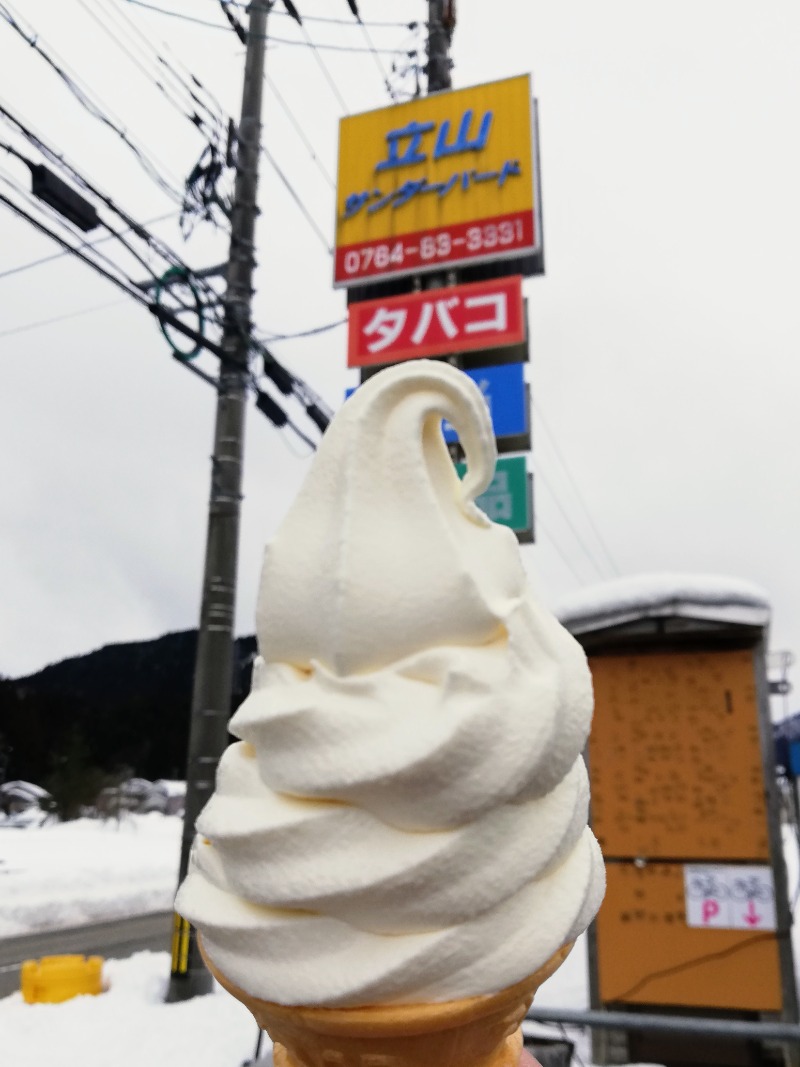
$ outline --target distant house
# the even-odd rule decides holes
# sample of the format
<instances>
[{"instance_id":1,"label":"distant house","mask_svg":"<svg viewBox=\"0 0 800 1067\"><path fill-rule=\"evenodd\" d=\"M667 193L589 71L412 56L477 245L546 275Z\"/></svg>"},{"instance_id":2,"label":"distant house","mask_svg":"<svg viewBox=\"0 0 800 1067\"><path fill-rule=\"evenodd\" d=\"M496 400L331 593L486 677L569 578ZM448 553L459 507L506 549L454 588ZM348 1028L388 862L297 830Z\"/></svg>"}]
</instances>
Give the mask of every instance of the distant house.
<instances>
[{"instance_id":1,"label":"distant house","mask_svg":"<svg viewBox=\"0 0 800 1067\"><path fill-rule=\"evenodd\" d=\"M166 791L167 803L165 814L174 815L183 815L185 809L186 787L186 781L174 780L158 779L153 785Z\"/></svg>"},{"instance_id":2,"label":"distant house","mask_svg":"<svg viewBox=\"0 0 800 1067\"><path fill-rule=\"evenodd\" d=\"M109 817L118 816L125 813L145 814L151 812L158 812L165 815L182 813L185 800L185 783L162 780L151 782L141 777L133 777L113 786L106 787L99 794L96 805L99 814Z\"/></svg>"}]
</instances>

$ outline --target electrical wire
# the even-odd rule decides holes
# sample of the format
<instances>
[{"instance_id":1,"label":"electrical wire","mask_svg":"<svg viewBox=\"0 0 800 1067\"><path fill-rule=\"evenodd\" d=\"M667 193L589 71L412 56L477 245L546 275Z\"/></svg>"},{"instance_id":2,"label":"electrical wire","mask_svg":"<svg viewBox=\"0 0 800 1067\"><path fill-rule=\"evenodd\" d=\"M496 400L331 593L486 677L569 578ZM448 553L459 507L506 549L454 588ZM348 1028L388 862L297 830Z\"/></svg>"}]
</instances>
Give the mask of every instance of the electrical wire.
<instances>
[{"instance_id":1,"label":"electrical wire","mask_svg":"<svg viewBox=\"0 0 800 1067\"><path fill-rule=\"evenodd\" d=\"M346 317L334 322L299 332L282 334L270 334L269 338L270 342L298 339L323 333L343 325L347 324L348 320Z\"/></svg>"},{"instance_id":2,"label":"electrical wire","mask_svg":"<svg viewBox=\"0 0 800 1067\"><path fill-rule=\"evenodd\" d=\"M395 91L392 87L390 79L384 67L377 50L365 24L359 19L358 21L368 45L369 51L373 56L376 65L380 73L384 86L392 101L396 102L397 99Z\"/></svg>"},{"instance_id":3,"label":"electrical wire","mask_svg":"<svg viewBox=\"0 0 800 1067\"><path fill-rule=\"evenodd\" d=\"M163 8L143 0L123 0L123 2L144 8L163 15L205 26L205 27L229 33L233 32L231 26L213 22L176 11ZM266 36L267 41L272 43L307 47L314 49L363 54L369 53L373 49L322 43L315 43L310 38L306 41L276 37L269 33ZM396 55L396 49L378 49L379 54Z\"/></svg>"},{"instance_id":4,"label":"electrical wire","mask_svg":"<svg viewBox=\"0 0 800 1067\"><path fill-rule=\"evenodd\" d=\"M218 119L211 112L214 130L207 130L207 121L195 112L190 114L185 104L176 97L173 90L166 87L134 52L131 46L135 42L122 40L116 32L116 28L112 28L99 13L88 6L87 0L76 0L87 14L117 46L120 50L152 85L159 91L178 114L185 118L201 132L218 135L223 132ZM182 86L182 91L191 93L186 86ZM193 99L193 103L201 103Z\"/></svg>"},{"instance_id":5,"label":"electrical wire","mask_svg":"<svg viewBox=\"0 0 800 1067\"><path fill-rule=\"evenodd\" d=\"M270 76L265 71L264 78L265 82L294 127L317 166L331 188L335 191L335 182L319 158L313 146L307 137L301 125Z\"/></svg>"},{"instance_id":6,"label":"electrical wire","mask_svg":"<svg viewBox=\"0 0 800 1067\"><path fill-rule=\"evenodd\" d=\"M533 398L532 404L537 417L541 423L562 466L582 507L590 526L612 569L617 576L621 573L595 523L583 498L582 494L561 450L556 437L550 429L540 407Z\"/></svg>"},{"instance_id":7,"label":"electrical wire","mask_svg":"<svg viewBox=\"0 0 800 1067\"><path fill-rule=\"evenodd\" d=\"M113 17L125 25L128 36L133 35L139 39L141 50L151 53L155 62L194 105L207 113L210 119L223 131L227 128L228 119L221 105L214 95L184 63L176 56L171 62L157 49L151 39L142 32L135 20L128 16L124 9L112 0L108 0L108 13L113 12ZM162 41L161 46L166 52L171 53L169 45ZM175 68L175 64L181 66L184 72L183 77ZM205 99L196 94L192 85L200 92Z\"/></svg>"},{"instance_id":8,"label":"electrical wire","mask_svg":"<svg viewBox=\"0 0 800 1067\"><path fill-rule=\"evenodd\" d=\"M126 277L124 282L114 276L67 241L54 232L0 192L0 202L4 203L15 213L27 221L38 230L54 240L66 250L71 253L115 285L129 296L146 306L148 302L142 293L136 289L135 282ZM124 277L124 273L120 270Z\"/></svg>"},{"instance_id":9,"label":"electrical wire","mask_svg":"<svg viewBox=\"0 0 800 1067\"><path fill-rule=\"evenodd\" d=\"M556 491L542 468L541 459L534 454L533 459L535 474L548 489L553 500L579 545L601 579L608 577L603 567L599 564L596 557L582 537L563 505Z\"/></svg>"},{"instance_id":10,"label":"electrical wire","mask_svg":"<svg viewBox=\"0 0 800 1067\"><path fill-rule=\"evenodd\" d=\"M10 268L0 273L0 280L50 262L60 259L69 254L68 251L62 251ZM84 241L77 247L91 249L100 244L111 240L111 235L107 235L93 242ZM144 224L150 226L175 216L175 212L170 212L149 220Z\"/></svg>"},{"instance_id":11,"label":"electrical wire","mask_svg":"<svg viewBox=\"0 0 800 1067\"><path fill-rule=\"evenodd\" d=\"M65 251L70 252L153 313L155 306L138 288L136 283L115 263L108 263L122 277L123 281L55 232L0 192L0 202L5 203L12 211L58 243ZM287 384L289 391L303 403L309 416L323 433L329 419L325 407L313 391L300 379L289 372L278 363L264 345L259 343L267 368L267 360L275 378ZM287 426L311 449L315 448L314 442L302 431L274 400L270 399L269 409L259 405L264 412L278 427ZM86 314L111 305L105 304L48 319L22 325L3 332L0 336L5 336ZM247 369L245 373L248 383L255 388L260 399L264 396L259 389L254 375ZM214 349L223 364L227 363L223 354L215 344ZM12 179L8 179L14 190L25 195L25 191L18 188ZM198 375L217 387L213 380L200 371ZM239 325L240 336L244 336L244 329ZM115 231L110 231L118 240L120 235ZM136 226L137 232L144 228Z\"/></svg>"},{"instance_id":12,"label":"electrical wire","mask_svg":"<svg viewBox=\"0 0 800 1067\"><path fill-rule=\"evenodd\" d=\"M215 23L179 12L165 9L153 4L149 3L144 0L124 0L124 2L167 16L173 17L181 20L228 32L230 28L219 23Z\"/></svg>"},{"instance_id":13,"label":"electrical wire","mask_svg":"<svg viewBox=\"0 0 800 1067\"><path fill-rule=\"evenodd\" d=\"M324 234L277 163L272 155L266 147L262 146L261 150L265 157L273 168L281 181L323 244L329 256L333 257L333 250Z\"/></svg>"},{"instance_id":14,"label":"electrical wire","mask_svg":"<svg viewBox=\"0 0 800 1067\"><path fill-rule=\"evenodd\" d=\"M649 973L639 980L629 989L623 992L606 998L610 1001L625 1001L637 993L652 980L679 974L692 967L708 962L727 958L759 942L770 941L776 937L775 932L756 934L725 949L700 955L676 965ZM777 937L785 939L789 935L785 933L778 933Z\"/></svg>"},{"instance_id":15,"label":"electrical wire","mask_svg":"<svg viewBox=\"0 0 800 1067\"><path fill-rule=\"evenodd\" d=\"M544 523L538 513L535 520L536 528L541 530L547 537L549 542L577 582L579 586L585 586L587 583L581 577L575 569L572 563L563 552L559 540L553 537Z\"/></svg>"},{"instance_id":16,"label":"electrical wire","mask_svg":"<svg viewBox=\"0 0 800 1067\"><path fill-rule=\"evenodd\" d=\"M345 115L349 115L350 111L336 83L324 62L320 53L320 49L311 38L306 27L301 24L300 29L305 39L307 46L311 48L315 60ZM267 33L267 39L275 41L279 40ZM282 41L279 43L291 43L286 41ZM295 44L299 44L302 42L291 42Z\"/></svg>"},{"instance_id":17,"label":"electrical wire","mask_svg":"<svg viewBox=\"0 0 800 1067\"><path fill-rule=\"evenodd\" d=\"M47 51L40 43L40 35L32 27L30 33L26 32L20 24L17 15L4 3L0 2L0 15L11 27L55 73L82 107L91 115L115 133L130 150L145 171L167 195L174 199L181 200L181 195L160 172L155 162L138 146L132 141L125 130L91 97L89 88L81 85L77 78L68 72L62 60L56 61L48 47Z\"/></svg>"},{"instance_id":18,"label":"electrical wire","mask_svg":"<svg viewBox=\"0 0 800 1067\"><path fill-rule=\"evenodd\" d=\"M119 306L127 301L123 299L109 302L72 312L45 319L38 320L0 331L0 339L32 330L43 326L55 324L109 308Z\"/></svg>"},{"instance_id":19,"label":"electrical wire","mask_svg":"<svg viewBox=\"0 0 800 1067\"><path fill-rule=\"evenodd\" d=\"M357 24L352 19L327 17L323 16L312 16L303 14L303 21L313 23L324 23L351 27ZM361 20L362 25L379 28L410 28L415 27L417 23L385 21L379 21L373 20L369 21ZM245 0L225 0L229 5L246 11L249 5ZM270 14L271 17L275 15L282 17L292 17L288 12L275 8Z\"/></svg>"},{"instance_id":20,"label":"electrical wire","mask_svg":"<svg viewBox=\"0 0 800 1067\"><path fill-rule=\"evenodd\" d=\"M359 54L367 54L374 51L380 54L393 56L397 54L397 49L377 49L317 42L312 41L306 32L307 41L277 37L270 33L266 35L268 42L292 46L309 47L315 50L320 50ZM342 103L343 108L347 109Z\"/></svg>"},{"instance_id":21,"label":"electrical wire","mask_svg":"<svg viewBox=\"0 0 800 1067\"><path fill-rule=\"evenodd\" d=\"M4 103L0 101L0 114L17 129L20 134L42 154L69 176L80 188L92 194L127 225L133 233L171 266L177 267L186 272L191 272L189 268L172 249L159 239L152 235L143 224L137 222L113 201L111 197L101 191L84 177L62 155L51 148L33 131L10 111ZM200 280L199 285L208 294L212 294L216 303L219 299L218 295L205 280Z\"/></svg>"},{"instance_id":22,"label":"electrical wire","mask_svg":"<svg viewBox=\"0 0 800 1067\"><path fill-rule=\"evenodd\" d=\"M78 247L86 247L86 242L82 240L83 232L70 223L59 211L35 196L28 190L24 188L9 174L0 167L0 180L4 181L11 189L36 211L47 216L51 223L55 223L72 238L77 238L79 242ZM118 265L113 259L102 252L96 252L97 256L113 269L119 269ZM98 218L98 224L102 225L102 220Z\"/></svg>"}]
</instances>

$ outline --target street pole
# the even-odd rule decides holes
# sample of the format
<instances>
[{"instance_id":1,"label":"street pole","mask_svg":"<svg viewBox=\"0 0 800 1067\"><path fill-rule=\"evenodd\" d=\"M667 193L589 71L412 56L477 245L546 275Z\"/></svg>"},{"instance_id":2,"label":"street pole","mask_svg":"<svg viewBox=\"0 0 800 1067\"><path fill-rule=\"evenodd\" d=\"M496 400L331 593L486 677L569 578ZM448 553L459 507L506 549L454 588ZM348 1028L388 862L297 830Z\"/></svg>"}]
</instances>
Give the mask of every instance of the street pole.
<instances>
[{"instance_id":1,"label":"street pole","mask_svg":"<svg viewBox=\"0 0 800 1067\"><path fill-rule=\"evenodd\" d=\"M178 882L186 877L197 817L213 791L217 764L226 746L232 687L234 644L234 627L245 410L248 382L255 225L257 214L257 193L267 16L272 0L250 0L241 113L237 142L237 167L226 278L225 314L222 343L224 359L220 361L204 575L191 711L186 800ZM200 956L194 928L176 913L173 924L171 973L167 1001L183 1000L212 991L213 981Z\"/></svg>"},{"instance_id":2,"label":"street pole","mask_svg":"<svg viewBox=\"0 0 800 1067\"><path fill-rule=\"evenodd\" d=\"M427 63L428 93L451 88L449 48L455 23L455 0L428 0L428 18Z\"/></svg>"},{"instance_id":3,"label":"street pole","mask_svg":"<svg viewBox=\"0 0 800 1067\"><path fill-rule=\"evenodd\" d=\"M455 24L455 0L428 0L428 27L427 50L427 93L450 89L452 85L449 49ZM452 270L445 273L433 272L423 276L418 282L420 287L426 289L436 289L457 283L457 273ZM460 446L454 442L448 445L448 450L454 463L461 458ZM457 369L462 369L462 362L458 355L452 355L446 361Z\"/></svg>"}]
</instances>

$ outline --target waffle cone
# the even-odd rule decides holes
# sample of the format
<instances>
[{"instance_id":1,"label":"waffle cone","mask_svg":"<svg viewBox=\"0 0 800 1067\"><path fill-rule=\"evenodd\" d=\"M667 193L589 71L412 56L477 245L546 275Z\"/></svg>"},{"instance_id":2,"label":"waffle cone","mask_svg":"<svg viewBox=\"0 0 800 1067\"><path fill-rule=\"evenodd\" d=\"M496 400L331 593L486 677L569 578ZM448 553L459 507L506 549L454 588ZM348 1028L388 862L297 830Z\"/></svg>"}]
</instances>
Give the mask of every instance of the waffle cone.
<instances>
[{"instance_id":1,"label":"waffle cone","mask_svg":"<svg viewBox=\"0 0 800 1067\"><path fill-rule=\"evenodd\" d=\"M498 993L437 1003L382 1005L348 1008L333 1008L283 1005L255 998L234 984L212 964L198 939L205 963L219 983L250 1010L260 1028L267 1031L274 1043L274 1067L517 1067L522 1047L521 1023L539 986L554 972L570 952L571 943L558 950L539 970Z\"/></svg>"}]
</instances>

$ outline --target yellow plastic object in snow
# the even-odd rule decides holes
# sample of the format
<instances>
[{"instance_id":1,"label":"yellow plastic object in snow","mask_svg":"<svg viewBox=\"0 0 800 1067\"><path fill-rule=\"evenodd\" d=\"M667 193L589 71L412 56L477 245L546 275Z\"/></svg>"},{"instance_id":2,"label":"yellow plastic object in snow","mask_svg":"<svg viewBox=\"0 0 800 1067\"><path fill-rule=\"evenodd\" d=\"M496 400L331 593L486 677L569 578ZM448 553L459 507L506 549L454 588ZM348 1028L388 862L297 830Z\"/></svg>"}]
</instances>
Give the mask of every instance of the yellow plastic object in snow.
<instances>
[{"instance_id":1,"label":"yellow plastic object in snow","mask_svg":"<svg viewBox=\"0 0 800 1067\"><path fill-rule=\"evenodd\" d=\"M45 957L38 960L27 960L21 966L21 992L26 1003L59 1003L81 994L96 995L104 991L102 981L103 958L98 956L64 955Z\"/></svg>"}]
</instances>

